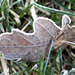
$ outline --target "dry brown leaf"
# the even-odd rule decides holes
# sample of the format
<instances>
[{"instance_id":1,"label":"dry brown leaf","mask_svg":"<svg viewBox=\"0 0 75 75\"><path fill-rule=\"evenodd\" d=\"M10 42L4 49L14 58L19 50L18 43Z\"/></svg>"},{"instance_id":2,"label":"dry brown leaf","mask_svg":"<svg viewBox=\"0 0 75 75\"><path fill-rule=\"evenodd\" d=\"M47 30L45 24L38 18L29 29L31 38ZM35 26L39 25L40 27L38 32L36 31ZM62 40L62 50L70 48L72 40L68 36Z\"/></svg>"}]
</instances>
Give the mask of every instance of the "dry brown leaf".
<instances>
[{"instance_id":1,"label":"dry brown leaf","mask_svg":"<svg viewBox=\"0 0 75 75\"><path fill-rule=\"evenodd\" d=\"M56 39L59 39L55 41L54 45L55 49L61 46L63 48L65 48L68 44L69 43L65 43L65 41L74 42L75 42L75 25L71 27L70 27L69 23L70 25L71 21L69 17L70 16L64 15L62 18L62 28L58 35L57 34ZM56 44L56 42L59 43L59 44ZM63 40L64 42L62 42ZM60 40L60 43L59 42ZM74 46L73 47L74 49Z\"/></svg>"},{"instance_id":2,"label":"dry brown leaf","mask_svg":"<svg viewBox=\"0 0 75 75\"><path fill-rule=\"evenodd\" d=\"M57 37L56 42L58 38L58 40L68 39L66 40L70 41L72 40L70 39L73 39L72 41L74 40L75 36L75 34L72 33L74 33L72 29L74 28L70 28L68 24L69 24L70 20L70 18L66 15L64 15L62 19L63 24L62 28L59 27L50 19L42 17L37 18L34 22L33 25L34 29L34 33L26 33L21 30L17 29L13 29L12 32L13 33L5 33L1 34L0 39L0 50L3 54L3 57L8 60L12 60L19 59L26 61L37 61L41 59L43 53L45 53L46 56L47 54L49 49L50 43L50 41L53 37L55 40L56 35ZM70 35L72 35L71 38L70 37Z\"/></svg>"}]
</instances>

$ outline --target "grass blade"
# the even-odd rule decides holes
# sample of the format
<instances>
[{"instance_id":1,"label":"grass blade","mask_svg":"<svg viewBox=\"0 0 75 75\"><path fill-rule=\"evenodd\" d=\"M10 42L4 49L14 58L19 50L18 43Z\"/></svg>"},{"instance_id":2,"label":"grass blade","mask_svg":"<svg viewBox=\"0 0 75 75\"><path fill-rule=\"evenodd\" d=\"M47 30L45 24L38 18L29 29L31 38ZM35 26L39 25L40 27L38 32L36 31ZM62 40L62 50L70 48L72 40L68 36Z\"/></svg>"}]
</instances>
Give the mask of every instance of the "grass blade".
<instances>
[{"instance_id":1,"label":"grass blade","mask_svg":"<svg viewBox=\"0 0 75 75\"><path fill-rule=\"evenodd\" d=\"M33 5L37 7L48 11L54 13L52 12L59 14L65 14L73 16L75 16L75 13L68 12L62 11L57 9L51 8L44 6L41 5L36 3L33 3L31 6Z\"/></svg>"},{"instance_id":2,"label":"grass blade","mask_svg":"<svg viewBox=\"0 0 75 75\"><path fill-rule=\"evenodd\" d=\"M59 50L56 55L49 69L49 71L50 73L51 69L55 62L57 58L60 53L60 50Z\"/></svg>"},{"instance_id":3,"label":"grass blade","mask_svg":"<svg viewBox=\"0 0 75 75\"><path fill-rule=\"evenodd\" d=\"M54 75L55 67L54 67L52 71L52 75Z\"/></svg>"},{"instance_id":4,"label":"grass blade","mask_svg":"<svg viewBox=\"0 0 75 75\"><path fill-rule=\"evenodd\" d=\"M64 63L71 66L71 67L75 67L75 64L73 64L67 61L63 61Z\"/></svg>"},{"instance_id":5,"label":"grass blade","mask_svg":"<svg viewBox=\"0 0 75 75\"><path fill-rule=\"evenodd\" d=\"M41 59L39 68L38 75L43 75L43 71L44 65L44 52L42 58L43 59Z\"/></svg>"},{"instance_id":6,"label":"grass blade","mask_svg":"<svg viewBox=\"0 0 75 75\"><path fill-rule=\"evenodd\" d=\"M62 51L59 47L60 52L59 56L60 62L60 73L62 70Z\"/></svg>"},{"instance_id":7,"label":"grass blade","mask_svg":"<svg viewBox=\"0 0 75 75\"><path fill-rule=\"evenodd\" d=\"M0 28L2 32L5 32L4 28L0 22Z\"/></svg>"},{"instance_id":8,"label":"grass blade","mask_svg":"<svg viewBox=\"0 0 75 75\"><path fill-rule=\"evenodd\" d=\"M4 20L4 17L2 17L1 16L0 21Z\"/></svg>"},{"instance_id":9,"label":"grass blade","mask_svg":"<svg viewBox=\"0 0 75 75\"><path fill-rule=\"evenodd\" d=\"M68 11L72 13L73 13L73 11L67 8L58 1L56 0L51 0L54 2L59 6Z\"/></svg>"},{"instance_id":10,"label":"grass blade","mask_svg":"<svg viewBox=\"0 0 75 75\"><path fill-rule=\"evenodd\" d=\"M3 0L1 3L1 8L2 6L5 2L7 0Z\"/></svg>"},{"instance_id":11,"label":"grass blade","mask_svg":"<svg viewBox=\"0 0 75 75\"><path fill-rule=\"evenodd\" d=\"M73 68L69 71L68 75L75 75L75 68ZM73 74L73 72L74 72L74 73Z\"/></svg>"},{"instance_id":12,"label":"grass blade","mask_svg":"<svg viewBox=\"0 0 75 75\"><path fill-rule=\"evenodd\" d=\"M22 1L23 0L18 0L16 1L10 5L9 6L8 5L6 9L10 8L18 3Z\"/></svg>"},{"instance_id":13,"label":"grass blade","mask_svg":"<svg viewBox=\"0 0 75 75\"><path fill-rule=\"evenodd\" d=\"M52 40L49 51L46 63L44 69L43 75L45 75L46 70L49 59L49 58L51 51L54 41L54 39L52 39Z\"/></svg>"}]
</instances>

